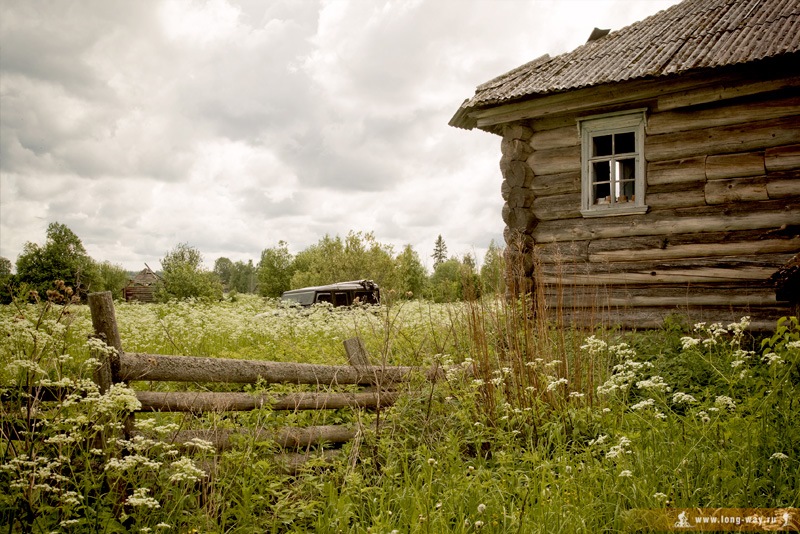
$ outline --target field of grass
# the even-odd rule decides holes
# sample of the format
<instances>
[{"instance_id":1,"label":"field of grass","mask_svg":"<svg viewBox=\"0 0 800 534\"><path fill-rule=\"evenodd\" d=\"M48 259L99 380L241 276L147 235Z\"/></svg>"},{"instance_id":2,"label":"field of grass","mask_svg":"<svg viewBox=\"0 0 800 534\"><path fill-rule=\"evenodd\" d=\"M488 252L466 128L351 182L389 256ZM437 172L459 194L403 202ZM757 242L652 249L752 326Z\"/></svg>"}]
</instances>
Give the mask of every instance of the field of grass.
<instances>
[{"instance_id":1,"label":"field of grass","mask_svg":"<svg viewBox=\"0 0 800 534\"><path fill-rule=\"evenodd\" d=\"M221 454L199 441L191 453L151 438L117 439L124 417L138 403L129 389L119 386L100 396L91 378L97 354L108 348L89 338L92 328L88 308L79 304L13 304L0 309L0 386L4 387L0 429L0 532L321 532L325 533L564 532L649 531L636 520L638 511L695 507L760 508L800 507L800 328L795 317L779 324L773 337L755 340L746 329L747 320L728 325L698 325L635 333L558 329L547 323L547 314L530 315L530 304L489 300L452 304L397 300L381 307L293 309L251 295L220 303L116 304L117 319L125 351L284 361L347 364L342 340L360 335L374 361L393 365L446 366L447 378L434 386L419 377L394 406L381 412L281 413L265 409L239 414L213 414L200 417L139 414L136 427L150 435L166 434L177 428L280 426L288 424L360 423L366 428L329 466L313 460L297 474L287 475L274 467L275 444L246 440ZM52 404L41 400L42 387L70 389L73 393ZM199 467L216 458L217 471L211 479ZM180 386L203 390L207 384Z\"/></svg>"}]
</instances>

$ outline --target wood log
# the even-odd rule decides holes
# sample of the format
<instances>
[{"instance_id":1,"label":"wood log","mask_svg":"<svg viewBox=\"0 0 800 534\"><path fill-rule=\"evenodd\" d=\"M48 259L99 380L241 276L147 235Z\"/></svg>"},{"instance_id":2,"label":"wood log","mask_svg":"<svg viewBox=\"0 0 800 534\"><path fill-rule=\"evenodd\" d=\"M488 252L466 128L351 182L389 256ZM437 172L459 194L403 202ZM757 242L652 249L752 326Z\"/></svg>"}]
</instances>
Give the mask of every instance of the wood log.
<instances>
[{"instance_id":1,"label":"wood log","mask_svg":"<svg viewBox=\"0 0 800 534\"><path fill-rule=\"evenodd\" d=\"M581 152L579 146L535 151L528 158L527 162L533 171L534 175L541 175L558 174L576 172L580 172L581 168Z\"/></svg>"},{"instance_id":2,"label":"wood log","mask_svg":"<svg viewBox=\"0 0 800 534\"><path fill-rule=\"evenodd\" d=\"M543 150L559 148L579 146L581 141L577 125L574 121L571 125L563 127L545 130L536 130L530 140L530 144L533 150ZM537 125L540 129L542 125Z\"/></svg>"},{"instance_id":3,"label":"wood log","mask_svg":"<svg viewBox=\"0 0 800 534\"><path fill-rule=\"evenodd\" d=\"M649 214L597 219L541 221L529 235L538 243L561 241L632 237L637 236L766 229L776 229L800 224L800 202L791 199L737 204L722 207L712 206L655 211Z\"/></svg>"},{"instance_id":4,"label":"wood log","mask_svg":"<svg viewBox=\"0 0 800 534\"><path fill-rule=\"evenodd\" d=\"M532 170L526 162L514 160L508 163L505 170L501 171L504 179L510 187L528 187L533 182L534 174Z\"/></svg>"},{"instance_id":5,"label":"wood log","mask_svg":"<svg viewBox=\"0 0 800 534\"><path fill-rule=\"evenodd\" d=\"M795 145L784 146L768 149L765 151L765 165L768 172L775 172L795 170L800 169L800 144L793 144Z\"/></svg>"},{"instance_id":6,"label":"wood log","mask_svg":"<svg viewBox=\"0 0 800 534\"><path fill-rule=\"evenodd\" d=\"M367 367L370 365L368 353L362 339L357 337L347 339L343 342L346 353L348 357L348 360L352 366L359 367Z\"/></svg>"},{"instance_id":7,"label":"wood log","mask_svg":"<svg viewBox=\"0 0 800 534\"><path fill-rule=\"evenodd\" d=\"M706 159L706 178L709 180L715 180L742 177L748 177L763 176L766 172L763 150L758 152L740 153L709 156Z\"/></svg>"},{"instance_id":8,"label":"wood log","mask_svg":"<svg viewBox=\"0 0 800 534\"><path fill-rule=\"evenodd\" d=\"M646 136L645 141L645 153L647 160L652 162L709 155L754 151L794 144L800 136L800 116L792 116L782 118L666 134ZM537 172L536 166L533 171Z\"/></svg>"},{"instance_id":9,"label":"wood log","mask_svg":"<svg viewBox=\"0 0 800 534\"><path fill-rule=\"evenodd\" d=\"M756 201L769 200L766 183L763 178L738 178L740 179L720 180L715 180L707 182L705 186L705 200L708 205L728 204L734 202Z\"/></svg>"},{"instance_id":10,"label":"wood log","mask_svg":"<svg viewBox=\"0 0 800 534\"><path fill-rule=\"evenodd\" d=\"M271 428L223 429L204 429L175 431L161 440L176 445L189 451L199 448L191 442L199 440L210 442L218 453L232 449L237 441L254 442L270 442L281 448L298 448L327 443L345 443L353 439L359 432L358 428L341 425L319 425L300 428L296 427ZM134 436L139 435L153 439L158 437L135 431Z\"/></svg>"},{"instance_id":11,"label":"wood log","mask_svg":"<svg viewBox=\"0 0 800 534\"><path fill-rule=\"evenodd\" d=\"M425 372L419 368L392 366L387 367L375 366L356 368L349 366L342 366L270 361L226 359L189 356L172 356L136 353L123 353L120 359L120 379L127 381L141 380L156 381L254 383L262 380L268 383L314 384L325 385L356 384L369 385L401 381L407 379L413 372ZM428 377L435 380L436 375Z\"/></svg>"},{"instance_id":12,"label":"wood log","mask_svg":"<svg viewBox=\"0 0 800 534\"><path fill-rule=\"evenodd\" d=\"M533 133L532 127L531 129L529 125L520 122L503 125L502 136L506 139L520 139L524 141L529 141Z\"/></svg>"},{"instance_id":13,"label":"wood log","mask_svg":"<svg viewBox=\"0 0 800 534\"><path fill-rule=\"evenodd\" d=\"M646 248L640 240L635 248L592 252L592 246L589 247L589 261L594 262L606 262L629 261L634 258L638 261L655 261L673 259L714 257L721 256L744 256L777 253L791 253L800 251L800 237L792 239L775 239L754 241L718 243L686 244L673 245L661 239L653 238L653 246Z\"/></svg>"},{"instance_id":14,"label":"wood log","mask_svg":"<svg viewBox=\"0 0 800 534\"><path fill-rule=\"evenodd\" d=\"M662 193L655 193L647 192L645 196L645 203L652 210L670 209L691 207L706 206L706 195L704 190L700 189L690 189L690 190Z\"/></svg>"},{"instance_id":15,"label":"wood log","mask_svg":"<svg viewBox=\"0 0 800 534\"><path fill-rule=\"evenodd\" d=\"M95 335L102 339L106 344L116 350L116 354L102 357L100 366L94 371L94 380L98 385L101 394L106 392L114 382L118 382L119 356L122 352L122 344L116 320L112 294L109 290L105 292L91 293L87 296Z\"/></svg>"},{"instance_id":16,"label":"wood log","mask_svg":"<svg viewBox=\"0 0 800 534\"><path fill-rule=\"evenodd\" d=\"M758 281L765 280L775 271L775 267L750 267L737 269L705 268L659 271L655 270L649 271L604 273L594 274L561 274L558 276L546 275L541 278L545 284L580 285L617 285L640 284L675 284L744 281Z\"/></svg>"},{"instance_id":17,"label":"wood log","mask_svg":"<svg viewBox=\"0 0 800 534\"><path fill-rule=\"evenodd\" d=\"M531 190L536 197L563 194L576 193L580 194L581 190L581 175L579 171L566 173L545 175L535 175L530 186Z\"/></svg>"},{"instance_id":18,"label":"wood log","mask_svg":"<svg viewBox=\"0 0 800 534\"><path fill-rule=\"evenodd\" d=\"M535 198L532 191L530 189L522 187L513 187L509 192L507 200L510 207L515 208L529 208L533 205Z\"/></svg>"},{"instance_id":19,"label":"wood log","mask_svg":"<svg viewBox=\"0 0 800 534\"><path fill-rule=\"evenodd\" d=\"M539 222L530 208L512 207L507 203L503 206L502 213L502 217L507 226L511 231L516 232L529 233Z\"/></svg>"},{"instance_id":20,"label":"wood log","mask_svg":"<svg viewBox=\"0 0 800 534\"><path fill-rule=\"evenodd\" d=\"M744 316L752 314L748 307L736 308L725 307L721 308L704 307L700 308L689 308L637 307L635 308L617 308L610 310L567 310L563 312L563 321L575 327L593 330L602 325L629 330L662 328L667 320L683 322L687 327L699 322L729 324L739 321ZM760 307L756 309L759 318L751 320L748 330L755 332L774 332L777 319L786 314L786 307L772 308Z\"/></svg>"},{"instance_id":21,"label":"wood log","mask_svg":"<svg viewBox=\"0 0 800 534\"><path fill-rule=\"evenodd\" d=\"M706 180L705 160L707 156L703 155L686 158L664 161L648 162L646 172L646 178L648 187L655 185L662 184L702 182Z\"/></svg>"},{"instance_id":22,"label":"wood log","mask_svg":"<svg viewBox=\"0 0 800 534\"><path fill-rule=\"evenodd\" d=\"M654 260L640 260L640 252L631 252L630 256L618 261L607 261L583 263L565 263L559 266L553 266L546 264L541 265L539 272L546 274L558 272L565 273L586 274L640 272L646 271L650 273L658 271L679 270L698 268L717 268L733 270L755 267L761 267L777 269L792 256L792 252L778 252L749 255L721 256L704 256L684 258L669 258Z\"/></svg>"},{"instance_id":23,"label":"wood log","mask_svg":"<svg viewBox=\"0 0 800 534\"><path fill-rule=\"evenodd\" d=\"M542 221L575 218L581 218L581 198L581 194L568 194L564 195L555 195L544 197L537 197L533 202L533 211L537 219Z\"/></svg>"},{"instance_id":24,"label":"wood log","mask_svg":"<svg viewBox=\"0 0 800 534\"><path fill-rule=\"evenodd\" d=\"M194 413L209 412L244 411L266 408L273 410L316 410L350 408L373 408L392 405L399 395L395 392L360 392L328 393L306 392L286 394L257 394L234 392L171 392L137 391L136 395L142 406L140 412L190 412Z\"/></svg>"},{"instance_id":25,"label":"wood log","mask_svg":"<svg viewBox=\"0 0 800 534\"><path fill-rule=\"evenodd\" d=\"M502 155L516 161L525 161L532 152L533 150L528 142L515 138L506 138L501 141L501 151Z\"/></svg>"},{"instance_id":26,"label":"wood log","mask_svg":"<svg viewBox=\"0 0 800 534\"><path fill-rule=\"evenodd\" d=\"M612 286L607 292L608 297L593 300L577 297L567 294L566 298L562 297L560 301L562 306L575 308L586 307L666 307L670 308L683 307L715 306L758 307L778 305L774 292L767 291L758 296L750 295L730 295L718 292L714 294L693 294L682 296L659 297L646 295L629 297L617 295L618 291ZM557 303L556 297L548 297L548 305L552 307Z\"/></svg>"},{"instance_id":27,"label":"wood log","mask_svg":"<svg viewBox=\"0 0 800 534\"><path fill-rule=\"evenodd\" d=\"M648 118L647 129L648 135L657 135L682 131L715 127L752 122L789 116L798 114L800 107L800 98L796 95L781 95L781 93L772 93L764 95L757 95L755 100L732 105L722 102L715 106L701 109L694 107L687 109L674 109L670 111L652 113Z\"/></svg>"},{"instance_id":28,"label":"wood log","mask_svg":"<svg viewBox=\"0 0 800 534\"><path fill-rule=\"evenodd\" d=\"M782 229L772 230L747 230L732 232L710 232L688 233L677 233L658 236L651 236L631 237L624 239L617 239L611 238L591 241L588 248L589 255L606 251L629 250L665 249L672 246L695 244L745 243L755 241L779 239L790 240L800 237L800 228L793 228L787 227Z\"/></svg>"},{"instance_id":29,"label":"wood log","mask_svg":"<svg viewBox=\"0 0 800 534\"><path fill-rule=\"evenodd\" d=\"M772 180L768 181L766 185L767 193L770 199L779 199L800 197L800 177L795 178Z\"/></svg>"},{"instance_id":30,"label":"wood log","mask_svg":"<svg viewBox=\"0 0 800 534\"><path fill-rule=\"evenodd\" d=\"M534 255L537 262L544 263L582 262L588 260L589 241L572 241L564 243L559 243L537 244L534 248Z\"/></svg>"}]
</instances>

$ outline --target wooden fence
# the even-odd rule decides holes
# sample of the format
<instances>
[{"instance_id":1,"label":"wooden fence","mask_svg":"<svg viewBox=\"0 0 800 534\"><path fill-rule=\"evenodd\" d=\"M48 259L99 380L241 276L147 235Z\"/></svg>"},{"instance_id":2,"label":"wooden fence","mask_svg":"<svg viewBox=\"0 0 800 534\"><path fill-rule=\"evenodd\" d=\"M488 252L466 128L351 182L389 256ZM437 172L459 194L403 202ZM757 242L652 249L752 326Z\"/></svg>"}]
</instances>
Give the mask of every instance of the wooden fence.
<instances>
[{"instance_id":1,"label":"wooden fence","mask_svg":"<svg viewBox=\"0 0 800 534\"><path fill-rule=\"evenodd\" d=\"M312 391L285 393L148 391L134 389L141 404L140 412L188 412L193 413L243 411L267 408L274 410L331 410L345 408L379 410L394 403L399 394L393 386L409 379L413 373L425 373L429 381L444 376L439 368L427 370L416 367L384 366L371 365L362 341L356 337L344 342L350 365L329 365L187 356L174 356L125 352L122 346L110 292L89 294L89 303L95 334L116 350L116 354L104 358L94 377L103 393L114 383L128 383L137 381L246 384L285 384L308 385ZM302 451L281 454L276 462L292 472L313 454L313 447L323 444L338 444L353 440L362 429L357 426L322 425L274 429L250 428L241 430L219 429L177 431L167 438L174 443L183 445L196 438L211 442L219 452L232 447L233 435L243 435L258 442L271 441L281 448ZM129 437L135 433L133 413L124 424L124 433ZM352 391L354 386L360 386L359 391ZM332 454L329 449L323 456Z\"/></svg>"}]
</instances>

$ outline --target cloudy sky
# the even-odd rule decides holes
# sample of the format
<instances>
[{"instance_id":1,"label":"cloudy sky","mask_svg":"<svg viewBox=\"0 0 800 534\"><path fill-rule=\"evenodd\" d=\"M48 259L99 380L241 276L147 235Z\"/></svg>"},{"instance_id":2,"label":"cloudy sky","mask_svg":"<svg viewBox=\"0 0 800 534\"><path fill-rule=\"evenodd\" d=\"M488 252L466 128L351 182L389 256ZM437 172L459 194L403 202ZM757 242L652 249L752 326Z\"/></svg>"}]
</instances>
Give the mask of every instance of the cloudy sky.
<instances>
[{"instance_id":1,"label":"cloudy sky","mask_svg":"<svg viewBox=\"0 0 800 534\"><path fill-rule=\"evenodd\" d=\"M284 239L295 254L327 234L344 236L350 231L373 231L378 240L399 248L410 242L428 266L435 238L441 233L451 255L476 254L479 261L492 238L502 244L499 138L484 132L453 129L447 123L463 100L473 94L475 86L543 54L560 54L584 43L594 27L618 29L676 3L669 0L0 0L0 255L14 262L26 241L43 243L48 222L64 223L80 237L91 257L137 271L146 263L159 269L158 259L180 242L200 248L209 267L218 257L257 262L261 251Z\"/></svg>"}]
</instances>

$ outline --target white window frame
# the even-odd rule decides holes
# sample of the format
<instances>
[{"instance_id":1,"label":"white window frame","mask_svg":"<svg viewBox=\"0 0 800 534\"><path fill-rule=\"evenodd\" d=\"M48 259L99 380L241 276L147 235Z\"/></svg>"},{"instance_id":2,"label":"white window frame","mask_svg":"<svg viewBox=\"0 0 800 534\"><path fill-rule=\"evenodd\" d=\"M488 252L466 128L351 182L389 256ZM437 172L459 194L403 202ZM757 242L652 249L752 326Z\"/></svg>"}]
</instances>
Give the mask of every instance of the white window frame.
<instances>
[{"instance_id":1,"label":"white window frame","mask_svg":"<svg viewBox=\"0 0 800 534\"><path fill-rule=\"evenodd\" d=\"M581 211L582 217L595 217L629 215L646 213L649 209L645 202L646 166L644 155L644 146L646 115L646 109L638 109L629 111L591 116L577 120L581 142L581 172L582 178ZM625 154L625 159L634 159L635 176L634 181L635 198L619 204L613 194L608 203L598 202L593 196L592 164L596 162L608 160L611 164L617 156L612 149L612 155L597 157L592 156L592 141L594 137L627 133L635 133L634 152ZM614 164L610 168L610 181L613 185L617 178Z\"/></svg>"}]
</instances>

